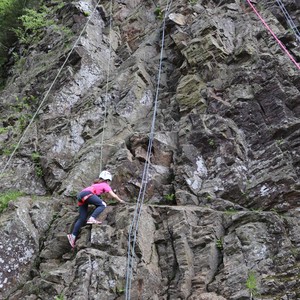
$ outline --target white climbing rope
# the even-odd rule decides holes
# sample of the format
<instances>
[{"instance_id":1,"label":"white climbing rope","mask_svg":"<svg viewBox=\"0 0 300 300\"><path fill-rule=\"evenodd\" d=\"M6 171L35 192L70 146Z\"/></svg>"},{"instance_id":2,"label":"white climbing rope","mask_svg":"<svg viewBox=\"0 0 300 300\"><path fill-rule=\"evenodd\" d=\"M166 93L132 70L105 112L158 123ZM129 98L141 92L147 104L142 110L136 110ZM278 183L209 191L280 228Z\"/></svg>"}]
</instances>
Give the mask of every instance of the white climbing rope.
<instances>
[{"instance_id":1,"label":"white climbing rope","mask_svg":"<svg viewBox=\"0 0 300 300\"><path fill-rule=\"evenodd\" d=\"M300 33L297 27L293 21L291 17L285 7L282 1L280 0L276 0L277 3L284 15L288 24L294 33L296 38L299 43L300 41Z\"/></svg>"},{"instance_id":2,"label":"white climbing rope","mask_svg":"<svg viewBox=\"0 0 300 300\"><path fill-rule=\"evenodd\" d=\"M142 206L144 201L148 180L150 163L153 141L155 130L155 125L158 103L158 99L162 66L165 36L165 21L172 4L172 0L168 0L164 16L163 23L160 58L158 75L156 93L154 103L153 115L149 137L149 141L147 151L146 159L145 163L142 177L142 181L137 200L133 217L129 231L128 238L127 262L126 271L126 276L125 299L130 300L130 296L131 288L133 267L135 256L135 248L136 244L139 221L142 210Z\"/></svg>"},{"instance_id":3,"label":"white climbing rope","mask_svg":"<svg viewBox=\"0 0 300 300\"><path fill-rule=\"evenodd\" d=\"M107 110L108 94L108 86L110 74L111 54L111 41L112 21L112 0L110 2L109 30L109 57L107 71L106 89L105 93L104 110L103 129L101 138L100 155L100 160L99 175L102 170L103 158L103 146L105 134L105 130L107 114Z\"/></svg>"},{"instance_id":4,"label":"white climbing rope","mask_svg":"<svg viewBox=\"0 0 300 300\"><path fill-rule=\"evenodd\" d=\"M266 27L269 32L274 38L279 45L289 58L300 71L300 66L296 60L290 53L285 46L276 35L270 27L262 16L254 6L251 1L252 0L246 0L254 12L261 21L265 27Z\"/></svg>"},{"instance_id":5,"label":"white climbing rope","mask_svg":"<svg viewBox=\"0 0 300 300\"><path fill-rule=\"evenodd\" d=\"M98 0L98 1L94 8L92 12L89 16L86 23L83 28L74 44L66 58L64 62L60 68L57 74L41 102L36 111L32 117L29 123L23 132L19 140L9 158L2 170L1 169L0 177L3 175L6 169L10 163L20 145L26 134L33 122L40 110L43 105L48 97L49 94L57 80L62 71L66 64L70 56L74 50L78 43L85 30L97 8L101 0Z\"/></svg>"}]
</instances>

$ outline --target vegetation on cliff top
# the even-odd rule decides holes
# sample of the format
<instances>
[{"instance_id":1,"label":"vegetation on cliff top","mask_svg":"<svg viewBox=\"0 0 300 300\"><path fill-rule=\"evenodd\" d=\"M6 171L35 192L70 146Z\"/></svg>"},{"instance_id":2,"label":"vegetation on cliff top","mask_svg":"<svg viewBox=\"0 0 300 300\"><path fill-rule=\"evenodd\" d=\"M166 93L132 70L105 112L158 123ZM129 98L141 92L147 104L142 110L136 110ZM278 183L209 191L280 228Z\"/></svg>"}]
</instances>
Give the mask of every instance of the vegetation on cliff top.
<instances>
[{"instance_id":1,"label":"vegetation on cliff top","mask_svg":"<svg viewBox=\"0 0 300 300\"><path fill-rule=\"evenodd\" d=\"M43 30L52 25L60 31L69 31L66 28L55 25L55 21L51 17L51 8L43 5L41 0L3 0L0 3L0 75L0 87L4 85L5 79L7 75L5 65L8 61L10 57L13 57L13 62L18 61L19 57L22 53L18 53L21 52L15 50L17 43L25 45L24 50L28 44L29 45L40 40L43 35ZM62 1L55 4L57 4L56 8L60 8L63 3Z\"/></svg>"},{"instance_id":2,"label":"vegetation on cliff top","mask_svg":"<svg viewBox=\"0 0 300 300\"><path fill-rule=\"evenodd\" d=\"M23 15L26 8L32 8L37 7L39 0L2 0L0 3L0 71L0 79L2 84L3 78L5 75L3 66L7 59L10 49L13 45L18 39L16 32L16 29L22 25L22 21L18 18Z\"/></svg>"}]
</instances>

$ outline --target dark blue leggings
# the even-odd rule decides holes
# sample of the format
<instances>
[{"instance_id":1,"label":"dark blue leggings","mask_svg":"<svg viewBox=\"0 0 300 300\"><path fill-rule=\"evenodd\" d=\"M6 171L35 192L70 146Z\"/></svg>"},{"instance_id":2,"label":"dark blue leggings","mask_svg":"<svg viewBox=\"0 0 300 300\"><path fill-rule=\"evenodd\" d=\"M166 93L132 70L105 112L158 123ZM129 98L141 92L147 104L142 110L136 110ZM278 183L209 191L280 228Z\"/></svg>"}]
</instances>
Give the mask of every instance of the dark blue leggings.
<instances>
[{"instance_id":1,"label":"dark blue leggings","mask_svg":"<svg viewBox=\"0 0 300 300\"><path fill-rule=\"evenodd\" d=\"M97 218L105 208L106 206L105 202L102 201L98 196L94 195L92 195L86 200L82 206L79 206L79 217L74 226L72 234L77 237L82 226L86 223L88 214L88 204L92 204L96 206L95 210L92 212L91 217ZM80 199L84 196L89 194L91 192L82 192L78 194L78 199Z\"/></svg>"}]
</instances>

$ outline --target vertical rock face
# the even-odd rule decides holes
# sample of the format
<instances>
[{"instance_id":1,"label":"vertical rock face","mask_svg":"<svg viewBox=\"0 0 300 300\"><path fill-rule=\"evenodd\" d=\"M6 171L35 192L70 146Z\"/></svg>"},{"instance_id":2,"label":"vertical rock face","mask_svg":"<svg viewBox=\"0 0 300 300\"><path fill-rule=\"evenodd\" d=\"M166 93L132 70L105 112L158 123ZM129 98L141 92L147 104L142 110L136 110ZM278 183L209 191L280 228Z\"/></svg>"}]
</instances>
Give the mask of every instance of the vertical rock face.
<instances>
[{"instance_id":1,"label":"vertical rock face","mask_svg":"<svg viewBox=\"0 0 300 300\"><path fill-rule=\"evenodd\" d=\"M11 68L5 88L0 92L1 104L0 117L1 193L13 188L40 197L51 194L51 200L35 200L30 195L13 204L1 215L0 233L0 286L2 299L52 299L56 297L67 299L124 299L128 269L128 233L133 217L147 155L154 103L157 98L157 111L145 201L140 217L132 274L131 299L172 299L233 300L254 298L271 299L300 299L299 281L300 239L299 203L300 195L299 136L300 130L299 71L248 5L241 1L173 1L168 12L166 2L130 0L121 2L103 1L95 10L95 1L68 1L58 5L57 1L44 1L53 10L56 20L72 31L71 37L46 27L43 39L28 47L28 51L18 49L21 60ZM98 176L100 169L108 168L114 175L112 186L120 196L130 203L125 206L109 206L102 216L103 226L83 226L75 251L71 251L66 237L76 217L74 195ZM261 1L254 6L294 58L299 59L299 44L281 10L275 3ZM283 1L297 27L299 23L299 2ZM21 142L15 154L8 159L21 137ZM36 116L31 124L30 119L36 111ZM164 15L166 27L162 30Z\"/></svg>"},{"instance_id":2,"label":"vertical rock face","mask_svg":"<svg viewBox=\"0 0 300 300\"><path fill-rule=\"evenodd\" d=\"M58 200L47 198L38 200L34 200L28 197L22 197L18 201L11 204L7 212L1 215L0 222L0 232L1 230L0 247L1 258L0 261L1 268L0 277L0 283L1 299L8 295L11 289L17 289L18 285L23 284L28 278L28 274L34 275L34 267L38 260L40 247L44 244L44 235L52 222L55 215L59 210Z\"/></svg>"},{"instance_id":3,"label":"vertical rock face","mask_svg":"<svg viewBox=\"0 0 300 300\"><path fill-rule=\"evenodd\" d=\"M65 235L75 216L69 205L57 215L47 232L34 268L31 267L31 278L18 290L10 294L9 299L18 299L28 297L35 299L49 299L61 294L67 299L122 299L126 283L125 275L130 269L133 273L131 299L239 299L248 298L251 291L247 286L250 274L254 274L256 281L251 292L259 293L268 299L281 299L285 294L297 300L299 287L298 274L299 245L300 241L297 233L299 226L299 214L281 216L270 212L245 211L222 212L207 208L191 206L171 206L147 205L142 209L135 251L136 255L132 269L127 267L127 236L134 207L108 207L106 212L102 217L103 225L93 227L89 225L83 228L75 251L71 251ZM14 281L19 283L19 276ZM20 243L18 249L24 248Z\"/></svg>"}]
</instances>

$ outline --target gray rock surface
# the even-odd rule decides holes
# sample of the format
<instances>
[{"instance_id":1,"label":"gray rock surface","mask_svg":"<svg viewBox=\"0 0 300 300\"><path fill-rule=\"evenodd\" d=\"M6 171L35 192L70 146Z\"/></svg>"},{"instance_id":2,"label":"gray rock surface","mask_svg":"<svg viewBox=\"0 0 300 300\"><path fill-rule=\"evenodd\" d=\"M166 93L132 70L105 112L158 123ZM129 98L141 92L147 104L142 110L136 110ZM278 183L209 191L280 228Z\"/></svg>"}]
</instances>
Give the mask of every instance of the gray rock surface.
<instances>
[{"instance_id":1,"label":"gray rock surface","mask_svg":"<svg viewBox=\"0 0 300 300\"><path fill-rule=\"evenodd\" d=\"M43 39L29 47L29 51L19 48L23 64L17 61L10 71L6 85L0 92L0 169L4 168L25 127L41 102L88 19L87 27L8 166L1 175L1 194L11 190L19 190L29 195L9 205L0 217L0 286L2 299L89 299L124 299L126 277L128 232L134 213L134 206L141 187L153 113L154 98L159 97L148 182L138 232L131 295L131 299L191 299L195 300L300 299L299 279L300 243L299 203L300 199L299 170L300 96L299 71L244 1L174 1L167 16L160 84L157 94L163 19L167 2L132 0L114 2L110 16L110 1L104 1L92 15L95 1L66 1L58 8L56 1L50 0L57 21L70 29L73 36L46 27ZM130 203L125 206L109 206L101 217L104 221L102 226L84 226L75 251L71 251L66 237L77 215L75 194L95 179L104 166L114 173L113 189ZM254 5L295 59L299 60L299 46L278 6L263 0ZM284 4L298 27L300 7L298 1L286 0Z\"/></svg>"}]
</instances>

